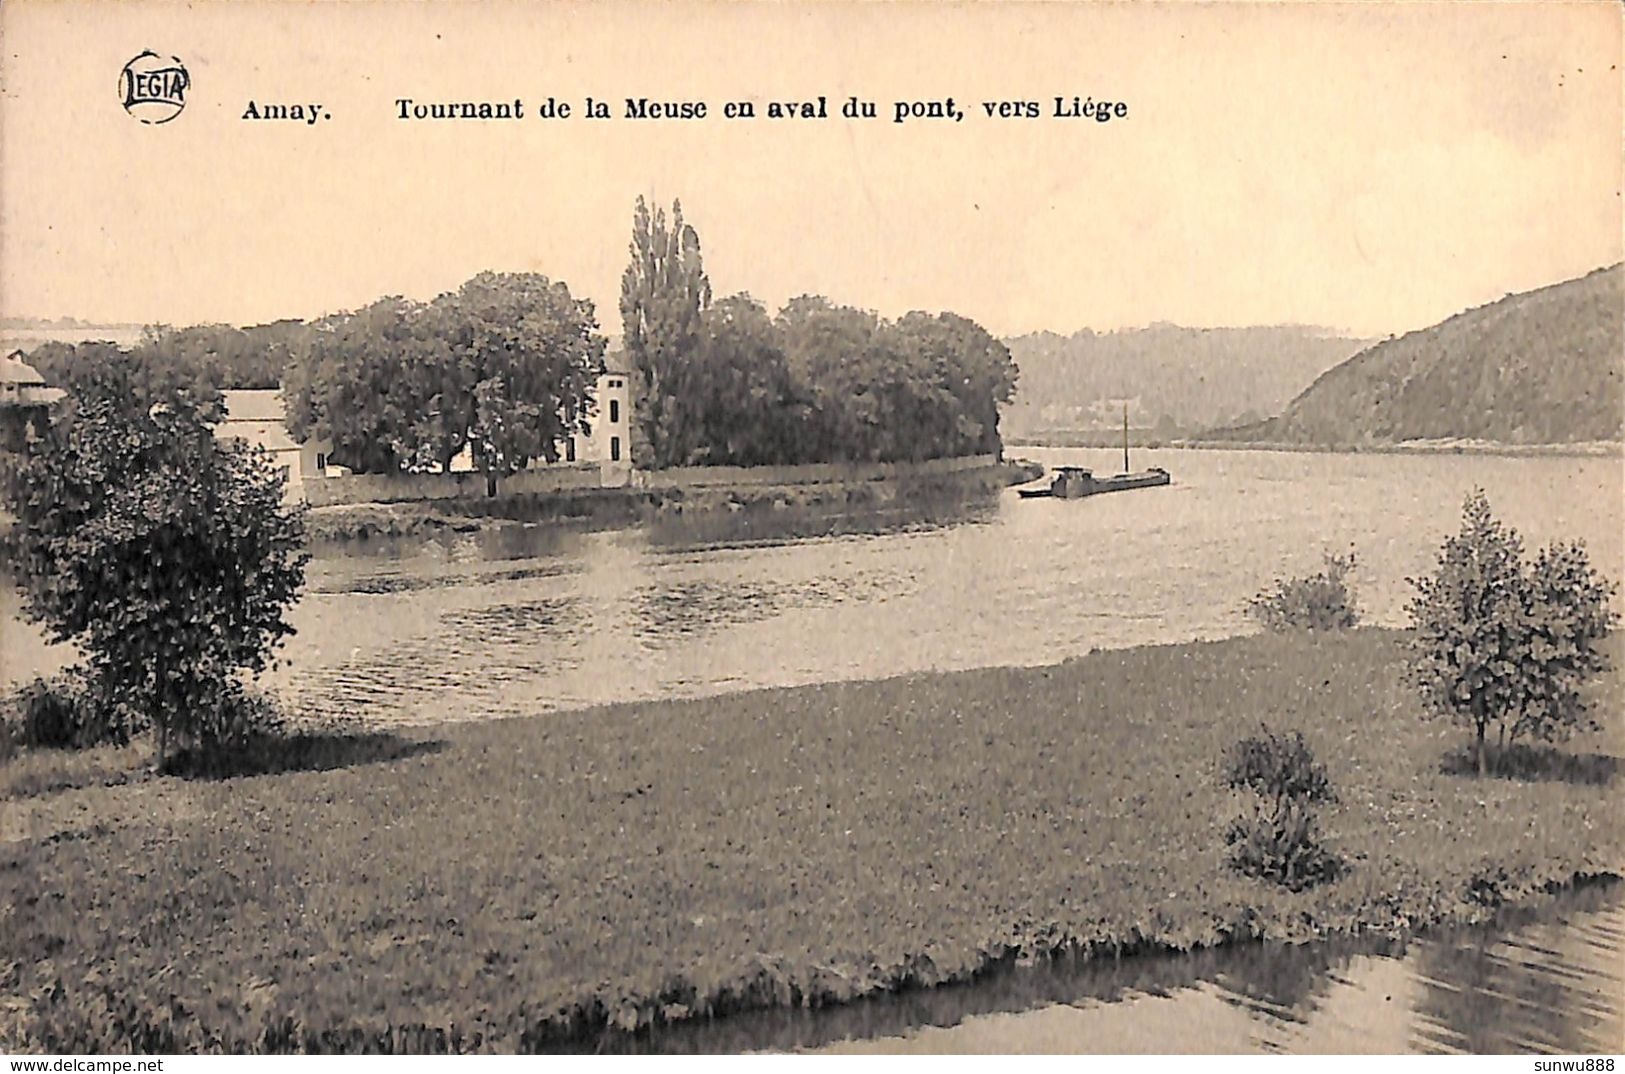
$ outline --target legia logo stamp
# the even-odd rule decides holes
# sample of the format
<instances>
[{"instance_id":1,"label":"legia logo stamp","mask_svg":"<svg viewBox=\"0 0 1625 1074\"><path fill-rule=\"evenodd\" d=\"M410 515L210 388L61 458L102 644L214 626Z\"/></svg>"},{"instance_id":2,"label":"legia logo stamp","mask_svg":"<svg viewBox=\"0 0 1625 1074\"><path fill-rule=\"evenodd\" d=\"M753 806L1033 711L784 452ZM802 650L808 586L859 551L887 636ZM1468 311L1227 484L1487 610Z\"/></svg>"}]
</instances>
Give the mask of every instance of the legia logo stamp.
<instances>
[{"instance_id":1,"label":"legia logo stamp","mask_svg":"<svg viewBox=\"0 0 1625 1074\"><path fill-rule=\"evenodd\" d=\"M122 106L131 115L146 124L161 124L174 119L184 108L186 94L190 86L190 77L179 57L162 57L147 49L129 61L120 72L119 90Z\"/></svg>"}]
</instances>

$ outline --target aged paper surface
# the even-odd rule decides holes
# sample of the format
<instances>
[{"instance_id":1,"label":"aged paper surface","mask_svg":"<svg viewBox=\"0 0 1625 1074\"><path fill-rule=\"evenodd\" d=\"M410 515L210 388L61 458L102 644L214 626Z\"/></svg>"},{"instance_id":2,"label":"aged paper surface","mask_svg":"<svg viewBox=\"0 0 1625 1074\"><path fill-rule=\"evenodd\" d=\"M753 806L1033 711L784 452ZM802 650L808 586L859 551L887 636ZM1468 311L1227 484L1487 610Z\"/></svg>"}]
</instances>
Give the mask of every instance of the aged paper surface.
<instances>
[{"instance_id":1,"label":"aged paper surface","mask_svg":"<svg viewBox=\"0 0 1625 1074\"><path fill-rule=\"evenodd\" d=\"M1541 701L1444 702L1417 685L1423 589L1478 489L1528 553L1578 539L1600 585L1625 581L1625 486L1621 472L1622 14L1612 3L347 3L166 4L19 0L0 11L0 305L7 481L110 390L153 438L201 402L220 439L265 449L309 554L270 668L221 657L285 723L220 761L210 729L163 700L177 675L118 646L196 598L233 631L241 618L196 596L260 585L272 566L194 568L168 605L132 579L163 564L125 532L67 644L33 534L53 505L7 498L0 683L10 695L0 781L6 918L24 947L0 981L0 1050L533 1050L973 1052L1620 1052L1621 889L1571 882L1619 872L1620 673L1573 665L1590 723L1568 733L1567 669L1540 680ZM1224 780L1229 750L1261 727L1310 746L1334 794L1305 800L1303 854L1273 872L1244 829L1252 783ZM118 687L123 724L54 749L43 708L82 658ZM1538 601L1515 613L1542 660L1591 625L1542 628ZM149 540L185 499L160 482L130 515ZM1394 949L1351 937L1469 924ZM107 1012L82 996L95 965L105 978ZM1317 936L1306 948L1224 944Z\"/></svg>"}]
</instances>

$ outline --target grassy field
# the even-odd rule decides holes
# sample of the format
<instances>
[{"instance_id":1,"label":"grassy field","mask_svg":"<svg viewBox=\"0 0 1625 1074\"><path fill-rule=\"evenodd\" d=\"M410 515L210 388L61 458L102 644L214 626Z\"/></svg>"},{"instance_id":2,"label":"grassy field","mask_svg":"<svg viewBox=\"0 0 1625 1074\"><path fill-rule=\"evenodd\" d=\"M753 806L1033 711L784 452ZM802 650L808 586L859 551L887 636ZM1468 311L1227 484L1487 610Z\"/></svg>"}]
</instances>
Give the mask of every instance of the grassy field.
<instances>
[{"instance_id":1,"label":"grassy field","mask_svg":"<svg viewBox=\"0 0 1625 1074\"><path fill-rule=\"evenodd\" d=\"M1467 920L1580 875L1625 871L1615 767L1621 728L1571 744L1518 779L1481 780L1442 772L1463 732L1421 720L1400 675L1402 636L1365 630L1329 638L1270 636L1102 653L1051 668L986 670L552 714L540 719L428 729L396 744L375 736L351 758L335 743L327 768L230 779L141 778L76 788L24 756L28 777L1 784L0 907L0 1050L518 1050L669 1019L769 1005L834 1003L873 991L962 978L1001 961L1072 949L1186 948L1254 936L1289 938ZM1302 730L1327 766L1341 800L1323 813L1325 838L1350 866L1334 884L1295 895L1229 873L1222 832L1241 806L1216 777L1222 750L1261 723ZM99 783L115 759L77 763L78 782ZM1622 697L1618 673L1604 685L1613 719ZM299 764L320 767L321 752L304 749Z\"/></svg>"}]
</instances>

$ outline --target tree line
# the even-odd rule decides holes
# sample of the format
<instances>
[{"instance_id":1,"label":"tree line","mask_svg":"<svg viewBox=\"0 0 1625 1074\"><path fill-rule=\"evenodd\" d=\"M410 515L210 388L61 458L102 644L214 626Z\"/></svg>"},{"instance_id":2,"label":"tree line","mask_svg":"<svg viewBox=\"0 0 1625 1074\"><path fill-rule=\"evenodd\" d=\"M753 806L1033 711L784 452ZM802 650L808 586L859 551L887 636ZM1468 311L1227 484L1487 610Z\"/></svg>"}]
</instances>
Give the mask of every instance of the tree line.
<instances>
[{"instance_id":1,"label":"tree line","mask_svg":"<svg viewBox=\"0 0 1625 1074\"><path fill-rule=\"evenodd\" d=\"M328 439L334 458L358 472L445 470L465 447L491 481L522 469L533 460L558 461L563 442L574 432L588 432L593 383L603 363L605 344L590 300L572 298L567 286L537 274L485 273L427 303L388 297L357 311L316 321L304 350L286 369L283 384L289 427L295 436Z\"/></svg>"},{"instance_id":2,"label":"tree line","mask_svg":"<svg viewBox=\"0 0 1625 1074\"><path fill-rule=\"evenodd\" d=\"M555 461L571 433L587 433L593 382L603 363L604 343L591 301L572 298L566 285L537 274L485 273L426 303L393 296L312 322L288 321L245 329L219 325L151 328L128 350L108 342L46 343L28 357L48 382L66 388L74 398L120 399L133 413L182 399L210 423L221 420L224 388L281 388L291 434L331 442L333 460L362 474L445 469L465 447L492 483L538 459Z\"/></svg>"},{"instance_id":3,"label":"tree line","mask_svg":"<svg viewBox=\"0 0 1625 1074\"><path fill-rule=\"evenodd\" d=\"M47 380L70 391L125 399L135 409L182 395L207 418L219 419L222 388L281 388L292 435L331 442L331 459L360 473L444 470L465 447L492 483L536 460L556 461L569 435L589 432L596 375L604 368L606 346L592 303L542 275L485 273L426 303L395 296L311 322L287 321L244 329L220 325L151 328L128 350L110 343L44 344L29 356ZM811 295L794 299L775 315L746 293L713 300L697 233L674 202L670 216L638 199L621 299L626 370L636 387L631 457L641 467L787 464L835 461L906 461L998 451L999 406L1012 398L1017 373L1007 348L973 320L954 314L911 313L895 321Z\"/></svg>"},{"instance_id":4,"label":"tree line","mask_svg":"<svg viewBox=\"0 0 1625 1074\"><path fill-rule=\"evenodd\" d=\"M639 199L635 210L630 262L623 276L621 304L625 358L636 387L633 455L644 466L787 464L836 461L907 461L999 451L998 407L1012 397L1018 373L1006 347L973 320L954 314L911 313L894 321L814 295L795 298L771 318L763 305L745 292L713 301L696 230L684 222L679 202L669 216Z\"/></svg>"}]
</instances>

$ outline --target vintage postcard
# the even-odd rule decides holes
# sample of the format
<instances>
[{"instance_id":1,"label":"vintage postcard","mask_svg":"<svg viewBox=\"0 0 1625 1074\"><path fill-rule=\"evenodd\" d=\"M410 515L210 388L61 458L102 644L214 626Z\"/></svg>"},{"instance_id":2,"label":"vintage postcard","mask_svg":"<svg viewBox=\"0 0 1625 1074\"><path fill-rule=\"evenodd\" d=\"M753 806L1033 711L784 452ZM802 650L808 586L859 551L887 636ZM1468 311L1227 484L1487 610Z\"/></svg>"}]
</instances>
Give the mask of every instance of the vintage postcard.
<instances>
[{"instance_id":1,"label":"vintage postcard","mask_svg":"<svg viewBox=\"0 0 1625 1074\"><path fill-rule=\"evenodd\" d=\"M387 2L10 0L0 30L0 1051L30 1056L182 1056L261 1053L1572 1054L1600 1073L1625 1049L1625 645L1625 302L1618 3Z\"/></svg>"}]
</instances>

